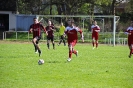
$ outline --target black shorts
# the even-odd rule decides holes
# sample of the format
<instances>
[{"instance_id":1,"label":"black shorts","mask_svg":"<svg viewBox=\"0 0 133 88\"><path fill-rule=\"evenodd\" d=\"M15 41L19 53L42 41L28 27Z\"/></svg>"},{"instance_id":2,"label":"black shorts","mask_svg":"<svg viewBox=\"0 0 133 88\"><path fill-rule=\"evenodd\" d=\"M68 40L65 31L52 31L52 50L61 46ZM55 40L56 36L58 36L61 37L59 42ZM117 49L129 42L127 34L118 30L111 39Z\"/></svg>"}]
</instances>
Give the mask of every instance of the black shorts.
<instances>
[{"instance_id":1,"label":"black shorts","mask_svg":"<svg viewBox=\"0 0 133 88\"><path fill-rule=\"evenodd\" d=\"M35 38L37 39L36 44L38 44L38 43L41 38L41 36L36 36Z\"/></svg>"},{"instance_id":2,"label":"black shorts","mask_svg":"<svg viewBox=\"0 0 133 88\"><path fill-rule=\"evenodd\" d=\"M47 36L47 40L49 40L54 41L54 37L51 37Z\"/></svg>"},{"instance_id":3,"label":"black shorts","mask_svg":"<svg viewBox=\"0 0 133 88\"><path fill-rule=\"evenodd\" d=\"M63 34L62 36L61 34L60 39L64 39L65 38Z\"/></svg>"},{"instance_id":4,"label":"black shorts","mask_svg":"<svg viewBox=\"0 0 133 88\"><path fill-rule=\"evenodd\" d=\"M42 38L39 36L34 37L38 40L36 41L38 41Z\"/></svg>"}]
</instances>

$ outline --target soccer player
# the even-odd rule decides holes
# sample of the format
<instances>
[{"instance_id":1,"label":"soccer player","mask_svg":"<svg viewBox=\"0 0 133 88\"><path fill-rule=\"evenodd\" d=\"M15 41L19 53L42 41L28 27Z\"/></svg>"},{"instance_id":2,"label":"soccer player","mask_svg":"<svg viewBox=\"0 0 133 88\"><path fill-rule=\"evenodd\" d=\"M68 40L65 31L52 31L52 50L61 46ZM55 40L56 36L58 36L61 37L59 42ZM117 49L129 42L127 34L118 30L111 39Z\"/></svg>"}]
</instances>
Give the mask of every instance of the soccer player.
<instances>
[{"instance_id":1,"label":"soccer player","mask_svg":"<svg viewBox=\"0 0 133 88\"><path fill-rule=\"evenodd\" d=\"M77 32L78 33L79 32L81 36L82 41L84 42L84 38L83 33L81 29L75 26L74 25L73 23L75 22L72 20L68 20L68 25L65 30L65 34L67 35L68 46L69 50L69 59L68 57L67 61L71 61L72 53L73 53L77 56L78 55L78 51L74 50L74 46L76 45L78 38Z\"/></svg>"},{"instance_id":2,"label":"soccer player","mask_svg":"<svg viewBox=\"0 0 133 88\"><path fill-rule=\"evenodd\" d=\"M60 40L58 46L60 45L63 40L64 46L66 46L64 33L65 31L65 26L63 24L62 22L59 30Z\"/></svg>"},{"instance_id":3,"label":"soccer player","mask_svg":"<svg viewBox=\"0 0 133 88\"><path fill-rule=\"evenodd\" d=\"M30 24L30 28L29 32L32 33L33 33L33 37L32 42L34 46L35 50L35 54L36 53L38 52L40 57L41 53L41 50L38 44L40 39L41 39L41 30L43 30L47 35L47 32L43 26L41 26L43 25L39 23L37 18L34 18L33 20L34 22L31 26Z\"/></svg>"},{"instance_id":4,"label":"soccer player","mask_svg":"<svg viewBox=\"0 0 133 88\"><path fill-rule=\"evenodd\" d=\"M55 49L54 38L54 33L55 29L53 24L50 19L49 21L48 19L48 26L45 28L48 34L47 37L47 46L49 50L50 48L50 40L51 40L53 47L53 49Z\"/></svg>"},{"instance_id":5,"label":"soccer player","mask_svg":"<svg viewBox=\"0 0 133 88\"><path fill-rule=\"evenodd\" d=\"M131 26L128 27L125 33L128 35L128 44L130 52L129 55L129 57L130 59L133 53L133 21L131 21Z\"/></svg>"},{"instance_id":6,"label":"soccer player","mask_svg":"<svg viewBox=\"0 0 133 88\"><path fill-rule=\"evenodd\" d=\"M98 34L100 31L100 27L98 26L96 21L93 21L93 25L91 26L92 36L92 40L93 50L95 47L95 43L96 45L96 49L98 46L98 42L99 34Z\"/></svg>"}]
</instances>

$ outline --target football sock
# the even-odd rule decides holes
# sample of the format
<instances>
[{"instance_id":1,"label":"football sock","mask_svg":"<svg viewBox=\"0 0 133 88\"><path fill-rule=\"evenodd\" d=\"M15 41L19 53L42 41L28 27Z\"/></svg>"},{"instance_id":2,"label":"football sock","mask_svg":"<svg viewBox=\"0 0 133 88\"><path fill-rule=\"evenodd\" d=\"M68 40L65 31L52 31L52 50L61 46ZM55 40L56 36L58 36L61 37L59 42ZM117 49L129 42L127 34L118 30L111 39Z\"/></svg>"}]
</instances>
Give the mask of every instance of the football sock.
<instances>
[{"instance_id":1,"label":"football sock","mask_svg":"<svg viewBox=\"0 0 133 88\"><path fill-rule=\"evenodd\" d=\"M37 49L36 45L34 45L35 49L36 52L37 50Z\"/></svg>"},{"instance_id":2,"label":"football sock","mask_svg":"<svg viewBox=\"0 0 133 88\"><path fill-rule=\"evenodd\" d=\"M47 46L49 50L49 46L50 46L48 42L47 45Z\"/></svg>"},{"instance_id":3,"label":"football sock","mask_svg":"<svg viewBox=\"0 0 133 88\"><path fill-rule=\"evenodd\" d=\"M64 38L63 40L64 46L66 46Z\"/></svg>"},{"instance_id":4,"label":"football sock","mask_svg":"<svg viewBox=\"0 0 133 88\"><path fill-rule=\"evenodd\" d=\"M92 42L93 48L94 46L94 42Z\"/></svg>"},{"instance_id":5,"label":"football sock","mask_svg":"<svg viewBox=\"0 0 133 88\"><path fill-rule=\"evenodd\" d=\"M78 52L75 50L73 50L73 53L76 54Z\"/></svg>"},{"instance_id":6,"label":"football sock","mask_svg":"<svg viewBox=\"0 0 133 88\"><path fill-rule=\"evenodd\" d=\"M69 58L73 57L72 56L72 51L69 51Z\"/></svg>"},{"instance_id":7,"label":"football sock","mask_svg":"<svg viewBox=\"0 0 133 88\"><path fill-rule=\"evenodd\" d=\"M132 54L133 49L130 49L130 57Z\"/></svg>"},{"instance_id":8,"label":"football sock","mask_svg":"<svg viewBox=\"0 0 133 88\"><path fill-rule=\"evenodd\" d=\"M96 43L96 47L98 47L98 43Z\"/></svg>"},{"instance_id":9,"label":"football sock","mask_svg":"<svg viewBox=\"0 0 133 88\"><path fill-rule=\"evenodd\" d=\"M55 44L53 42L53 49L55 49Z\"/></svg>"},{"instance_id":10,"label":"football sock","mask_svg":"<svg viewBox=\"0 0 133 88\"><path fill-rule=\"evenodd\" d=\"M41 54L41 50L39 49L38 48L39 56L39 58Z\"/></svg>"},{"instance_id":11,"label":"football sock","mask_svg":"<svg viewBox=\"0 0 133 88\"><path fill-rule=\"evenodd\" d=\"M62 40L60 40L59 44L61 44Z\"/></svg>"},{"instance_id":12,"label":"football sock","mask_svg":"<svg viewBox=\"0 0 133 88\"><path fill-rule=\"evenodd\" d=\"M37 51L37 47L35 43L33 41L33 43L35 49L35 53Z\"/></svg>"}]
</instances>

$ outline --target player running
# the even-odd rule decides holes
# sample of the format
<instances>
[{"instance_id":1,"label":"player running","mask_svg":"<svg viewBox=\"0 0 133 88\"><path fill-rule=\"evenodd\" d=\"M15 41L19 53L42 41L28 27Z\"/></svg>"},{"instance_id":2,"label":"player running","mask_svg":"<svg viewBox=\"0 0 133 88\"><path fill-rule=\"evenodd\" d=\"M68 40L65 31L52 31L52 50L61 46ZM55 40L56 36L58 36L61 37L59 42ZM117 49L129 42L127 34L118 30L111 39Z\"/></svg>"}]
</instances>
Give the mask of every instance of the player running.
<instances>
[{"instance_id":1,"label":"player running","mask_svg":"<svg viewBox=\"0 0 133 88\"><path fill-rule=\"evenodd\" d=\"M69 50L69 57L67 61L71 61L72 53L73 53L77 56L78 55L78 51L74 50L74 46L76 45L78 38L77 32L78 33L79 32L81 36L82 41L84 42L84 37L82 31L82 30L75 26L74 25L73 23L75 22L72 20L68 20L68 25L65 30L65 34L67 35L68 46Z\"/></svg>"},{"instance_id":2,"label":"player running","mask_svg":"<svg viewBox=\"0 0 133 88\"><path fill-rule=\"evenodd\" d=\"M46 28L47 33L48 31L47 40L47 46L49 50L50 48L50 40L51 40L53 47L53 49L55 49L54 38L54 33L55 29L53 24L52 24L51 20L48 20L48 26Z\"/></svg>"},{"instance_id":3,"label":"player running","mask_svg":"<svg viewBox=\"0 0 133 88\"><path fill-rule=\"evenodd\" d=\"M62 22L59 30L60 40L58 46L60 45L63 40L64 46L66 46L64 33L65 29L65 26L63 24Z\"/></svg>"},{"instance_id":4,"label":"player running","mask_svg":"<svg viewBox=\"0 0 133 88\"><path fill-rule=\"evenodd\" d=\"M33 33L33 37L32 42L34 46L35 50L35 54L36 53L38 52L39 54L39 58L41 54L41 50L38 44L40 39L41 39L42 35L41 37L41 30L43 30L47 35L47 32L43 26L41 26L43 25L39 23L37 18L34 18L33 20L34 22L31 26L30 24L30 28L29 32L32 33Z\"/></svg>"},{"instance_id":5,"label":"player running","mask_svg":"<svg viewBox=\"0 0 133 88\"><path fill-rule=\"evenodd\" d=\"M92 36L92 40L93 50L95 48L95 44L96 44L96 48L98 48L98 41L100 29L100 27L98 26L96 21L93 21L93 25L91 26Z\"/></svg>"},{"instance_id":6,"label":"player running","mask_svg":"<svg viewBox=\"0 0 133 88\"><path fill-rule=\"evenodd\" d=\"M133 53L133 21L131 21L131 26L128 27L125 33L128 35L128 44L130 52L129 55L129 57L130 59Z\"/></svg>"}]
</instances>

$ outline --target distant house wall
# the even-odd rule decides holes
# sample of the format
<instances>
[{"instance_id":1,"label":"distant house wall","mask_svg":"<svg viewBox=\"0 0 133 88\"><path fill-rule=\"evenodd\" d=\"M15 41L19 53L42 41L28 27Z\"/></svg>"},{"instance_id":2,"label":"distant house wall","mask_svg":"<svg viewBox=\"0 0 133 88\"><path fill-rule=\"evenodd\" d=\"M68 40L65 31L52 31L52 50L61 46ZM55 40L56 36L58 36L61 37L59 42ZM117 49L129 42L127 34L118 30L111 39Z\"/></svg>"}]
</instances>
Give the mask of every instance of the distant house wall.
<instances>
[{"instance_id":1,"label":"distant house wall","mask_svg":"<svg viewBox=\"0 0 133 88\"><path fill-rule=\"evenodd\" d=\"M16 28L16 18L15 14L12 13L12 11L0 11L0 14L9 14L9 31Z\"/></svg>"},{"instance_id":2,"label":"distant house wall","mask_svg":"<svg viewBox=\"0 0 133 88\"><path fill-rule=\"evenodd\" d=\"M16 15L16 23L17 21L16 27L16 31L28 31L31 24L33 24L33 18L37 17L34 15Z\"/></svg>"},{"instance_id":3,"label":"distant house wall","mask_svg":"<svg viewBox=\"0 0 133 88\"><path fill-rule=\"evenodd\" d=\"M33 25L33 18L38 17L35 15L24 15L16 14L11 11L0 11L0 14L5 14L9 15L9 23L8 21L9 25L9 31L28 31L29 29L29 27L32 23Z\"/></svg>"}]
</instances>

